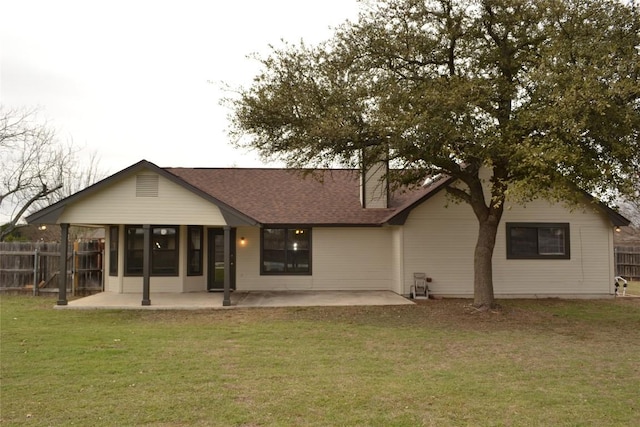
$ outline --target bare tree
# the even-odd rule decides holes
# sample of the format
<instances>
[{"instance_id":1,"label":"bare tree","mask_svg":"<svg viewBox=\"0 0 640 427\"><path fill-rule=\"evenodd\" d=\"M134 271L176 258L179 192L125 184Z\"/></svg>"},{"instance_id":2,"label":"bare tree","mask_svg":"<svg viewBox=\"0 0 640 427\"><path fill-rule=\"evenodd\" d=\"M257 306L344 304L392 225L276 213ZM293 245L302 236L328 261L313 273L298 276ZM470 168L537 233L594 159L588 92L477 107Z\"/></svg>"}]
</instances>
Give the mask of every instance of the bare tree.
<instances>
[{"instance_id":1,"label":"bare tree","mask_svg":"<svg viewBox=\"0 0 640 427\"><path fill-rule=\"evenodd\" d=\"M43 206L66 196L79 189L78 185L89 185L97 176L95 156L92 158L88 175L77 165L77 149L71 144L62 144L57 138L55 129L47 124L38 121L37 109L7 109L0 105L0 213L9 220L0 227L0 241L4 240L16 227L21 218L27 213L30 208Z\"/></svg>"},{"instance_id":2,"label":"bare tree","mask_svg":"<svg viewBox=\"0 0 640 427\"><path fill-rule=\"evenodd\" d=\"M75 158L71 161L63 178L63 187L60 192L55 194L55 201L69 196L93 184L107 176L105 172L99 169L99 158L96 152L91 152L88 157L81 160Z\"/></svg>"},{"instance_id":3,"label":"bare tree","mask_svg":"<svg viewBox=\"0 0 640 427\"><path fill-rule=\"evenodd\" d=\"M629 199L619 203L619 208L621 213L631 220L632 223L631 226L636 229L640 230L640 199Z\"/></svg>"}]
</instances>

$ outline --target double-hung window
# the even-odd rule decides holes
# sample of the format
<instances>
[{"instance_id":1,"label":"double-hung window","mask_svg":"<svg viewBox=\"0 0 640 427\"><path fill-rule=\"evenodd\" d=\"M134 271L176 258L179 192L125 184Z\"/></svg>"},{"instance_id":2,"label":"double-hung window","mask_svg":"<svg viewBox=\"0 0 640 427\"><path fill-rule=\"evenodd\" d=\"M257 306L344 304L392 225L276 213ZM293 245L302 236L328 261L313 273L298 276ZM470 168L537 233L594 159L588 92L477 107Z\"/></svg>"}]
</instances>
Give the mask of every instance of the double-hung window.
<instances>
[{"instance_id":1,"label":"double-hung window","mask_svg":"<svg viewBox=\"0 0 640 427\"><path fill-rule=\"evenodd\" d=\"M570 229L568 223L506 223L507 245L507 259L570 259Z\"/></svg>"},{"instance_id":2,"label":"double-hung window","mask_svg":"<svg viewBox=\"0 0 640 427\"><path fill-rule=\"evenodd\" d=\"M270 275L311 275L311 228L263 228L261 236L261 274Z\"/></svg>"}]
</instances>

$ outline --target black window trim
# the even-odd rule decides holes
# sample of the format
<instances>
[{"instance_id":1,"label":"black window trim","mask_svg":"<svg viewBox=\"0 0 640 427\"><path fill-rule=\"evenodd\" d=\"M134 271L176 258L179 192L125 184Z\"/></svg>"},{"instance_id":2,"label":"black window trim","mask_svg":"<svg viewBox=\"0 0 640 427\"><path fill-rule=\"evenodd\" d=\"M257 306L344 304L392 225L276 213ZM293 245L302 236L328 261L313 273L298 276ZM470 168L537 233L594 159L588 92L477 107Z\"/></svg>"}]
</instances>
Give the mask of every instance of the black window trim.
<instances>
[{"instance_id":1,"label":"black window trim","mask_svg":"<svg viewBox=\"0 0 640 427\"><path fill-rule=\"evenodd\" d=\"M150 277L176 277L180 276L180 268L179 264L180 258L180 225L151 225L149 231L151 235L150 242L150 247L148 248L151 252L151 256ZM175 272L165 273L155 273L153 270L153 259L154 251L152 246L153 244L153 233L154 229L161 229L163 228L174 228L176 231L175 240L176 238L176 250L175 248L176 255L174 263ZM128 230L135 228L143 228L143 225L125 225L125 257L125 262L124 277L142 277L144 273L129 273L129 235Z\"/></svg>"},{"instance_id":2,"label":"black window trim","mask_svg":"<svg viewBox=\"0 0 640 427\"><path fill-rule=\"evenodd\" d=\"M133 228L138 228L142 229L142 225L125 225L124 232L124 277L142 277L143 274L141 269L140 273L130 273L130 266L131 262L130 253L130 243L129 230Z\"/></svg>"},{"instance_id":3,"label":"black window trim","mask_svg":"<svg viewBox=\"0 0 640 427\"><path fill-rule=\"evenodd\" d=\"M197 226L191 225L187 227L187 276L204 276L203 260L204 230L204 226ZM200 247L198 256L199 258L199 270L194 271L191 266L191 261L193 256L193 252L190 245L191 239L191 230L198 229L200 236Z\"/></svg>"},{"instance_id":4,"label":"black window trim","mask_svg":"<svg viewBox=\"0 0 640 427\"><path fill-rule=\"evenodd\" d=\"M312 227L308 226L294 225L280 225L268 226L266 225L260 229L260 275L269 276L312 276ZM289 230L294 230L298 229L303 230L308 230L309 240L309 267L308 271L302 272L295 272L265 271L264 266L264 231L267 229L281 229L285 230L285 236L287 235ZM285 258L286 260L286 253Z\"/></svg>"},{"instance_id":5,"label":"black window trim","mask_svg":"<svg viewBox=\"0 0 640 427\"><path fill-rule=\"evenodd\" d=\"M554 259L558 260L563 259L571 259L571 250L570 243L571 239L570 234L570 223L566 222L561 223L555 222L506 222L506 245L507 259ZM511 230L514 228L534 228L538 229L543 228L560 228L564 229L565 254L539 254L535 255L519 254L514 254L512 248Z\"/></svg>"},{"instance_id":6,"label":"black window trim","mask_svg":"<svg viewBox=\"0 0 640 427\"><path fill-rule=\"evenodd\" d=\"M111 225L113 226L109 226L109 276L114 277L118 276L119 260L118 261L119 253L119 231L120 227L116 225Z\"/></svg>"}]
</instances>

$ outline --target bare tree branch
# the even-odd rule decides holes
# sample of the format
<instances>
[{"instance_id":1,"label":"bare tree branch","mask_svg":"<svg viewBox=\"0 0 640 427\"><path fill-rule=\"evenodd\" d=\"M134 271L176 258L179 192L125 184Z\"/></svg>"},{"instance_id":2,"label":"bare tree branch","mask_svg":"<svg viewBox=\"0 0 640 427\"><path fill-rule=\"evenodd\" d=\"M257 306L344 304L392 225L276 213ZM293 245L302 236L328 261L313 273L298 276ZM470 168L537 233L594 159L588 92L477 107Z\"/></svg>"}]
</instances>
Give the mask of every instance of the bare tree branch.
<instances>
[{"instance_id":1,"label":"bare tree branch","mask_svg":"<svg viewBox=\"0 0 640 427\"><path fill-rule=\"evenodd\" d=\"M36 109L7 109L0 105L0 216L5 224L0 227L0 241L4 240L16 227L24 215L35 208L41 208L93 183L99 176L95 154L91 158L87 169L79 165L77 157L78 149L70 143L64 144L59 141L53 128L38 120Z\"/></svg>"}]
</instances>

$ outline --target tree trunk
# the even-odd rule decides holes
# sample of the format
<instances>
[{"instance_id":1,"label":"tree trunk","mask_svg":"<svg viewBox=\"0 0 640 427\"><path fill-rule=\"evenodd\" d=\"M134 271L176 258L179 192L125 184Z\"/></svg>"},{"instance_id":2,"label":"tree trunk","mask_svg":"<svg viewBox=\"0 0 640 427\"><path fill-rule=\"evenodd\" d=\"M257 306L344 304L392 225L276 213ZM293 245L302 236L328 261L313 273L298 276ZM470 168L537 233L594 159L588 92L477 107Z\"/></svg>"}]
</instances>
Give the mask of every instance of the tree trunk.
<instances>
[{"instance_id":1,"label":"tree trunk","mask_svg":"<svg viewBox=\"0 0 640 427\"><path fill-rule=\"evenodd\" d=\"M497 231L503 214L506 195L505 173L503 168L494 167L491 182L491 193L488 205L485 200L484 186L479 174L479 170L463 175L461 179L468 187L468 192L458 188L452 187L446 188L449 193L470 204L479 224L478 236L474 254L474 307L484 310L496 307L493 285L492 264L492 258L495 246Z\"/></svg>"},{"instance_id":2,"label":"tree trunk","mask_svg":"<svg viewBox=\"0 0 640 427\"><path fill-rule=\"evenodd\" d=\"M479 231L474 256L474 307L482 309L487 309L496 307L494 295L492 269L492 257L494 250L496 240L496 236L500 219L490 214L485 220L479 220Z\"/></svg>"},{"instance_id":3,"label":"tree trunk","mask_svg":"<svg viewBox=\"0 0 640 427\"><path fill-rule=\"evenodd\" d=\"M485 310L496 307L493 285L492 260L498 228L503 214L506 189L503 178L503 170L494 167L491 183L491 195L488 205L485 201L485 195L482 181L479 175L469 177L466 182L469 187L467 200L470 204L478 221L479 229L474 255L474 307Z\"/></svg>"}]
</instances>

